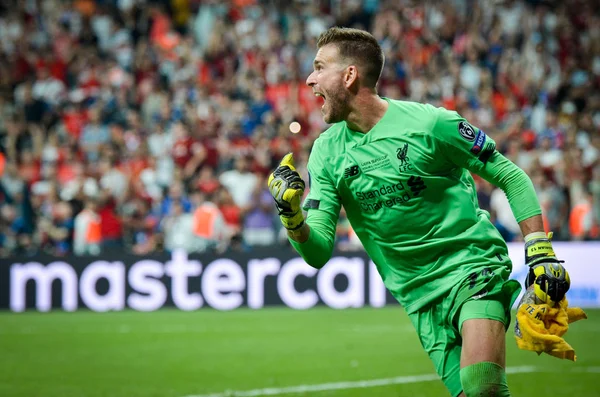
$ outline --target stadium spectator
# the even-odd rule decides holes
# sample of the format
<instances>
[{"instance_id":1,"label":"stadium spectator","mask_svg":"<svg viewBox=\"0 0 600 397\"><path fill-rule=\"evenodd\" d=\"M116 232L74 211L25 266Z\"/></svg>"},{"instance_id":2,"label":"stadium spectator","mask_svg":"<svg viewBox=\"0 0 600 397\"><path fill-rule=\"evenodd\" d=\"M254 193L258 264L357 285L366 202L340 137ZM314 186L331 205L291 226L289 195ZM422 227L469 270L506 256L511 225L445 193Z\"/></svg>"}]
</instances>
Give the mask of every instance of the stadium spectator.
<instances>
[{"instance_id":1,"label":"stadium spectator","mask_svg":"<svg viewBox=\"0 0 600 397\"><path fill-rule=\"evenodd\" d=\"M101 251L102 234L101 233L101 219L97 211L97 204L93 199L89 199L85 202L83 210L74 218L73 243L73 252L77 255L98 255Z\"/></svg>"},{"instance_id":2,"label":"stadium spectator","mask_svg":"<svg viewBox=\"0 0 600 397\"><path fill-rule=\"evenodd\" d=\"M494 187L490 197L490 211L493 223L496 227L506 242L518 241L521 236L519 225L512 214L509 202L503 190Z\"/></svg>"},{"instance_id":3,"label":"stadium spectator","mask_svg":"<svg viewBox=\"0 0 600 397\"><path fill-rule=\"evenodd\" d=\"M162 243L157 231L158 227L158 217L152 214L150 205L140 197L126 203L121 209L121 216L123 228L123 240L125 248L129 251L139 255L144 255L153 252L161 247Z\"/></svg>"},{"instance_id":4,"label":"stadium spectator","mask_svg":"<svg viewBox=\"0 0 600 397\"><path fill-rule=\"evenodd\" d=\"M272 208L273 208L273 201L266 184L267 178L261 178L259 182L250 196L249 205L244 209L243 234L243 240L249 247L274 245L276 241L277 230Z\"/></svg>"},{"instance_id":5,"label":"stadium spectator","mask_svg":"<svg viewBox=\"0 0 600 397\"><path fill-rule=\"evenodd\" d=\"M167 215L172 213L172 207L177 203L180 207L181 211L188 213L190 212L192 206L190 201L185 193L183 183L178 181L174 181L171 185L168 190L168 194L161 203L159 215L161 218Z\"/></svg>"},{"instance_id":6,"label":"stadium spectator","mask_svg":"<svg viewBox=\"0 0 600 397\"><path fill-rule=\"evenodd\" d=\"M592 212L592 196L587 190L573 206L569 218L569 229L573 240L587 240L596 239L598 236L598 226L594 224L594 216Z\"/></svg>"},{"instance_id":7,"label":"stadium spectator","mask_svg":"<svg viewBox=\"0 0 600 397\"><path fill-rule=\"evenodd\" d=\"M193 214L193 223L192 230L196 240L193 248L188 251L192 252L223 251L228 241L228 228L222 213L210 195L206 195L198 191L193 194L192 201L195 208Z\"/></svg>"},{"instance_id":8,"label":"stadium spectator","mask_svg":"<svg viewBox=\"0 0 600 397\"><path fill-rule=\"evenodd\" d=\"M37 227L42 244L42 249L47 253L59 256L63 256L72 251L74 223L72 207L66 201L59 201L53 206L52 211L49 216L41 218L38 222Z\"/></svg>"},{"instance_id":9,"label":"stadium spectator","mask_svg":"<svg viewBox=\"0 0 600 397\"><path fill-rule=\"evenodd\" d=\"M166 250L170 252L176 249L183 249L189 251L193 251L196 236L192 233L193 229L193 218L191 214L185 212L181 201L173 201L166 215L161 222L160 228L163 230L164 236L164 245Z\"/></svg>"},{"instance_id":10,"label":"stadium spectator","mask_svg":"<svg viewBox=\"0 0 600 397\"><path fill-rule=\"evenodd\" d=\"M253 193L259 182L258 177L249 170L248 160L242 155L235 159L233 170L224 171L219 178L221 184L229 190L236 205L245 210L250 205L253 198Z\"/></svg>"}]
</instances>

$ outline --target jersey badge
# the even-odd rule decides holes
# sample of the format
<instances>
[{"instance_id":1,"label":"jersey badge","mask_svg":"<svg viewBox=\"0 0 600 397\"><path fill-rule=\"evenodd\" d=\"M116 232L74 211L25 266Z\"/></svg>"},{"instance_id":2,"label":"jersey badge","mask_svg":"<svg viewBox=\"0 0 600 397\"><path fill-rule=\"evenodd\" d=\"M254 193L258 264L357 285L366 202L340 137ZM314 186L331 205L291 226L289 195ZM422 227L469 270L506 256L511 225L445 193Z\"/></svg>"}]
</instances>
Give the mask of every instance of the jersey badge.
<instances>
[{"instance_id":1,"label":"jersey badge","mask_svg":"<svg viewBox=\"0 0 600 397\"><path fill-rule=\"evenodd\" d=\"M475 133L473 127L466 122L465 121L461 121L458 125L458 131L461 136L466 140L469 141L474 141L475 139Z\"/></svg>"},{"instance_id":2,"label":"jersey badge","mask_svg":"<svg viewBox=\"0 0 600 397\"><path fill-rule=\"evenodd\" d=\"M398 148L396 152L398 160L400 160L399 171L400 172L404 172L410 170L412 170L412 165L410 164L410 160L408 156L408 147L409 149L408 143L405 143L404 146Z\"/></svg>"}]
</instances>

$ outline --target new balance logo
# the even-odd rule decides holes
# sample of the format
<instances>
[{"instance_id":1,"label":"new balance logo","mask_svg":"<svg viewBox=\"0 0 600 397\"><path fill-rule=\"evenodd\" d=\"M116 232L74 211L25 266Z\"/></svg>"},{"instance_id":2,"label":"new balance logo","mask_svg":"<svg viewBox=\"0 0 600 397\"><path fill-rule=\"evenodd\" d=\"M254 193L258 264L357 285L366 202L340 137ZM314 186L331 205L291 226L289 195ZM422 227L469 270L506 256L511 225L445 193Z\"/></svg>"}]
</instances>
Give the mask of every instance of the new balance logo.
<instances>
[{"instance_id":1,"label":"new balance logo","mask_svg":"<svg viewBox=\"0 0 600 397\"><path fill-rule=\"evenodd\" d=\"M410 177L407 182L407 183L411 190L414 195L415 196L419 196L420 192L426 189L426 186L421 177L410 176Z\"/></svg>"},{"instance_id":2,"label":"new balance logo","mask_svg":"<svg viewBox=\"0 0 600 397\"><path fill-rule=\"evenodd\" d=\"M358 165L354 165L354 166L349 167L344 170L344 178L349 178L357 176L359 173L359 169Z\"/></svg>"}]
</instances>

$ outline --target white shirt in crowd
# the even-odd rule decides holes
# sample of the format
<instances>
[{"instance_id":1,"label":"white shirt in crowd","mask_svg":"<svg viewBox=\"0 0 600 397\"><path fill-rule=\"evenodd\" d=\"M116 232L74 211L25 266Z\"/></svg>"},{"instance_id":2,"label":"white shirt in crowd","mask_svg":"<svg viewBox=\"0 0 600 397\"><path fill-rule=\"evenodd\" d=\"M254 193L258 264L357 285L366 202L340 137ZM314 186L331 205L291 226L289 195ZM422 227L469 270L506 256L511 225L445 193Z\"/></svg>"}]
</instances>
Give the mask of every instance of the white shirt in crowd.
<instances>
[{"instance_id":1,"label":"white shirt in crowd","mask_svg":"<svg viewBox=\"0 0 600 397\"><path fill-rule=\"evenodd\" d=\"M508 200L505 193L502 189L497 188L493 190L490 199L490 208L494 211L496 215L497 221L509 231L515 234L520 234L520 228L514 216Z\"/></svg>"},{"instance_id":2,"label":"white shirt in crowd","mask_svg":"<svg viewBox=\"0 0 600 397\"><path fill-rule=\"evenodd\" d=\"M57 105L65 98L66 92L65 86L63 82L53 77L49 77L43 80L38 80L33 84L32 91L33 97L45 101L45 102L54 106Z\"/></svg>"},{"instance_id":3,"label":"white shirt in crowd","mask_svg":"<svg viewBox=\"0 0 600 397\"><path fill-rule=\"evenodd\" d=\"M97 197L99 190L98 184L94 178L88 177L82 180L78 179L74 179L66 183L61 190L59 195L62 201L70 201L76 197L80 189L82 189L83 193L86 197Z\"/></svg>"},{"instance_id":4,"label":"white shirt in crowd","mask_svg":"<svg viewBox=\"0 0 600 397\"><path fill-rule=\"evenodd\" d=\"M120 200L124 198L128 188L128 179L122 172L115 168L112 168L103 175L100 180L100 186L104 189L108 189L114 197Z\"/></svg>"},{"instance_id":5,"label":"white shirt in crowd","mask_svg":"<svg viewBox=\"0 0 600 397\"><path fill-rule=\"evenodd\" d=\"M258 182L258 179L256 175L250 172L241 173L236 170L230 170L222 173L219 179L222 185L226 187L231 194L236 205L240 207L244 207L248 205L252 197L252 194L255 189Z\"/></svg>"},{"instance_id":6,"label":"white shirt in crowd","mask_svg":"<svg viewBox=\"0 0 600 397\"><path fill-rule=\"evenodd\" d=\"M73 250L76 255L84 255L88 254L95 255L99 253L100 249L99 245L95 243L91 244L87 241L87 237L88 229L93 222L100 222L100 218L99 215L88 209L83 209L74 219L73 246Z\"/></svg>"}]
</instances>

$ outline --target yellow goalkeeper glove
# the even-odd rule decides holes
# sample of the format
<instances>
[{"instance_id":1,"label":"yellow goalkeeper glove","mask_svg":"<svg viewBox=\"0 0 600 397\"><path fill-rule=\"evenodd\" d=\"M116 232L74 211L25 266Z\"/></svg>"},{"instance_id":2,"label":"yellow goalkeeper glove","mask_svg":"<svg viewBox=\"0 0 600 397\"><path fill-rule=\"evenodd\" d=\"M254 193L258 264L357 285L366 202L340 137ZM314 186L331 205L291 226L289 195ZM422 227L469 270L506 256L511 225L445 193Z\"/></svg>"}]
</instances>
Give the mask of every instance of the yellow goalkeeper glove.
<instances>
[{"instance_id":1,"label":"yellow goalkeeper glove","mask_svg":"<svg viewBox=\"0 0 600 397\"><path fill-rule=\"evenodd\" d=\"M535 303L547 303L553 305L558 302L562 301L570 287L570 278L568 273L561 263L565 262L557 259L551 244L552 232L547 235L542 232L526 235L525 246L525 262L530 268L529 272L525 281L525 287L528 288L533 284L535 294L539 301Z\"/></svg>"},{"instance_id":2,"label":"yellow goalkeeper glove","mask_svg":"<svg viewBox=\"0 0 600 397\"><path fill-rule=\"evenodd\" d=\"M304 216L299 205L305 189L305 184L295 168L292 152L284 156L276 170L269 176L268 181L269 190L275 201L280 217L280 219L284 227L289 230L298 230L304 223Z\"/></svg>"}]
</instances>

